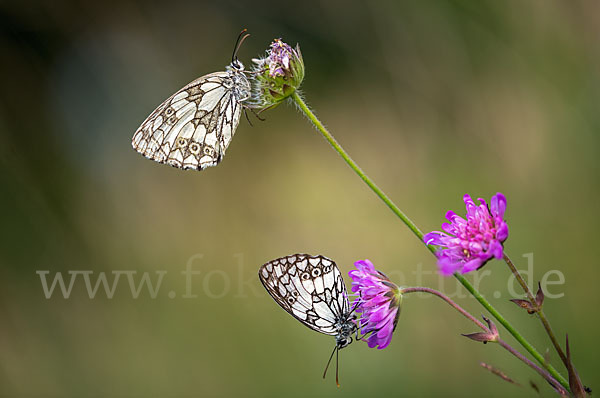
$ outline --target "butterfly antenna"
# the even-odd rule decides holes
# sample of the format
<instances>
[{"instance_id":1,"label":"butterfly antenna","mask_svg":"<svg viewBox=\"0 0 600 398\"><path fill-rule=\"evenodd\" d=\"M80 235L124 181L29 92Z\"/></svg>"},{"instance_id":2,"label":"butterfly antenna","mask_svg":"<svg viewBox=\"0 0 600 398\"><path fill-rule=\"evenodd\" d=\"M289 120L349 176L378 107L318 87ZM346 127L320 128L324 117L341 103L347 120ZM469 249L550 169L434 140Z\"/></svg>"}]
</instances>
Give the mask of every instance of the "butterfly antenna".
<instances>
[{"instance_id":1,"label":"butterfly antenna","mask_svg":"<svg viewBox=\"0 0 600 398\"><path fill-rule=\"evenodd\" d=\"M337 344L334 348L333 352L332 352L328 361L325 369L323 375L323 379L325 379L327 371L334 354L338 348Z\"/></svg>"},{"instance_id":2,"label":"butterfly antenna","mask_svg":"<svg viewBox=\"0 0 600 398\"><path fill-rule=\"evenodd\" d=\"M336 350L336 384L338 388L340 387L339 380L339 371L338 373L339 368L338 366L339 360L338 362L339 356L339 350L340 349Z\"/></svg>"},{"instance_id":3,"label":"butterfly antenna","mask_svg":"<svg viewBox=\"0 0 600 398\"><path fill-rule=\"evenodd\" d=\"M232 54L232 64L237 58L237 54L240 47L246 38L250 36L249 32L248 34L246 28L244 28L240 33L236 41L236 46L235 44L234 50Z\"/></svg>"}]
</instances>

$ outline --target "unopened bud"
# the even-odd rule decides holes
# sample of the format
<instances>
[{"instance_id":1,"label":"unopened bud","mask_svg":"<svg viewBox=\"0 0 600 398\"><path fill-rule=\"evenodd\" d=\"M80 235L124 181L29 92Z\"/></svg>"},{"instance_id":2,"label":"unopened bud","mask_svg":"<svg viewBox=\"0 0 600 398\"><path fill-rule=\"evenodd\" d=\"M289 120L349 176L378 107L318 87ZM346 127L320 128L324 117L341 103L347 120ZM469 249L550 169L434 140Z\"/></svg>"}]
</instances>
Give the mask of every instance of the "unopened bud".
<instances>
[{"instance_id":1,"label":"unopened bud","mask_svg":"<svg viewBox=\"0 0 600 398\"><path fill-rule=\"evenodd\" d=\"M253 72L256 75L251 79L252 89L252 96L247 102L248 107L264 109L273 107L277 105L294 93L300 86L304 77L304 65L301 53L298 45L293 48L279 39L275 39L271 44L269 49L265 58L253 59L255 64Z\"/></svg>"}]
</instances>

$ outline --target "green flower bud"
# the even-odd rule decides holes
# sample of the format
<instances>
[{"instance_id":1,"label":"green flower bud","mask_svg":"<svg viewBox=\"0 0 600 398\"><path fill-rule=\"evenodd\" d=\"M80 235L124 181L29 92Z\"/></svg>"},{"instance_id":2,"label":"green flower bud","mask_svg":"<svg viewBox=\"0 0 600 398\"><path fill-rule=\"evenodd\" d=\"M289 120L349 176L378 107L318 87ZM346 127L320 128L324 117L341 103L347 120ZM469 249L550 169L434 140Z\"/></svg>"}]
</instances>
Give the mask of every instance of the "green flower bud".
<instances>
[{"instance_id":1,"label":"green flower bud","mask_svg":"<svg viewBox=\"0 0 600 398\"><path fill-rule=\"evenodd\" d=\"M298 44L295 49L290 46L279 39L275 39L271 44L266 57L258 59L253 59L255 66L253 71L254 75L251 79L252 89L252 95L250 99L247 103L249 107L262 109L271 108L277 105L292 94L298 89L302 82L304 77L304 66L302 57Z\"/></svg>"}]
</instances>

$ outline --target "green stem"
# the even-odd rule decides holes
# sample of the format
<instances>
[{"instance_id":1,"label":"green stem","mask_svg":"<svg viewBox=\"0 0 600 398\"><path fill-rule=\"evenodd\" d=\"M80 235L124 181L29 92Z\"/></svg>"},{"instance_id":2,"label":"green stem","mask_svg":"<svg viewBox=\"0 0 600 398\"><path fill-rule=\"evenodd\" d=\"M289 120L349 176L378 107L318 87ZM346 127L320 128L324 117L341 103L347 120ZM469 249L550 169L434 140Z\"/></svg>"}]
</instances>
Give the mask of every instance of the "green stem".
<instances>
[{"instance_id":1,"label":"green stem","mask_svg":"<svg viewBox=\"0 0 600 398\"><path fill-rule=\"evenodd\" d=\"M335 150L355 172L374 192L401 220L413 233L423 244L423 234L420 230L391 200L362 170L351 158L308 107L296 90L291 96L293 100L300 109ZM454 275L460 282L513 336L554 378L560 382L563 387L570 391L568 381L555 370L531 344L477 291L462 275L455 273ZM437 249L432 245L426 245L430 252L435 255Z\"/></svg>"},{"instance_id":2,"label":"green stem","mask_svg":"<svg viewBox=\"0 0 600 398\"><path fill-rule=\"evenodd\" d=\"M422 242L423 234L419 229L389 198L362 170L350 157L335 139L321 123L308 107L296 91L291 96L303 112L321 133L329 143L356 173L375 193L408 227ZM433 247L429 250L436 251Z\"/></svg>"},{"instance_id":3,"label":"green stem","mask_svg":"<svg viewBox=\"0 0 600 398\"><path fill-rule=\"evenodd\" d=\"M494 332L452 300L447 296L440 292L430 288L422 287L405 287L400 289L400 293L405 294L418 292L431 294L437 296L479 327L486 333L493 334ZM494 341L513 355L536 371L545 379L562 395L567 395L557 380L548 372L538 366L503 340L496 334L495 339L489 341Z\"/></svg>"},{"instance_id":4,"label":"green stem","mask_svg":"<svg viewBox=\"0 0 600 398\"><path fill-rule=\"evenodd\" d=\"M527 351L543 366L544 366L553 377L560 382L563 387L569 390L569 382L549 363L545 359L512 325L508 320L507 320L482 296L480 292L475 289L462 274L455 273L454 275L465 288L481 303L483 307L487 309L490 314L499 321Z\"/></svg>"},{"instance_id":5,"label":"green stem","mask_svg":"<svg viewBox=\"0 0 600 398\"><path fill-rule=\"evenodd\" d=\"M555 349L559 355L562 361L567 368L569 367L568 360L560 345L548 320L541 306L539 306L532 292L520 273L508 255L504 254L503 258L516 279L523 289L526 294L529 301L536 310L536 312L540 319Z\"/></svg>"}]
</instances>

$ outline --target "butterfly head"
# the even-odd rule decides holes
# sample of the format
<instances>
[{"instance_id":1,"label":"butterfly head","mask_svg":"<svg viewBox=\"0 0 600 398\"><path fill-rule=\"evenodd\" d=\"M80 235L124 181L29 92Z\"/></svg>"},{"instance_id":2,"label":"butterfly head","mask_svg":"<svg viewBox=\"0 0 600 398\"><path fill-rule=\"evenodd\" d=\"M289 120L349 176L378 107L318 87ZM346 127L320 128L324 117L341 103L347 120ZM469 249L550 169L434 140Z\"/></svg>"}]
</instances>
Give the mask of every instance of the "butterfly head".
<instances>
[{"instance_id":1,"label":"butterfly head","mask_svg":"<svg viewBox=\"0 0 600 398\"><path fill-rule=\"evenodd\" d=\"M339 336L337 337L336 338L336 346L340 349L347 347L348 345L352 343L353 340L351 336Z\"/></svg>"},{"instance_id":2,"label":"butterfly head","mask_svg":"<svg viewBox=\"0 0 600 398\"><path fill-rule=\"evenodd\" d=\"M231 63L227 69L236 72L240 72L244 71L244 66L242 62L236 57Z\"/></svg>"},{"instance_id":3,"label":"butterfly head","mask_svg":"<svg viewBox=\"0 0 600 398\"><path fill-rule=\"evenodd\" d=\"M336 344L332 353L327 363L323 376L325 378L330 363L335 353L336 355L336 385L340 387L339 381L338 360L339 350L348 346L353 342L352 334L357 332L357 339L358 337L358 327L356 323L357 316L352 310L336 323L337 334L335 336L336 340Z\"/></svg>"}]
</instances>

